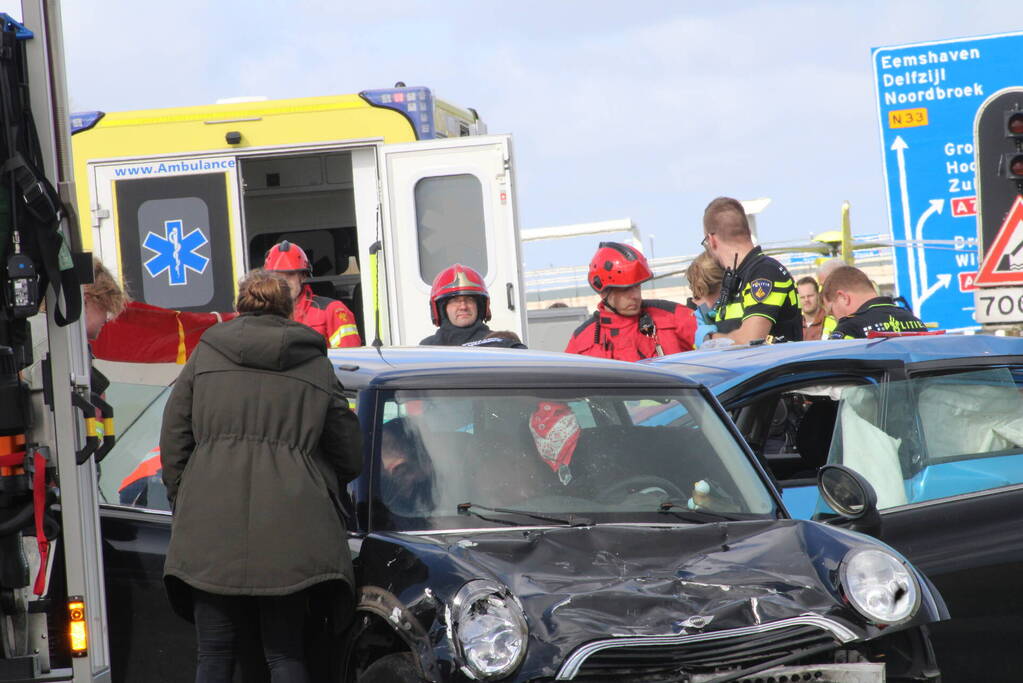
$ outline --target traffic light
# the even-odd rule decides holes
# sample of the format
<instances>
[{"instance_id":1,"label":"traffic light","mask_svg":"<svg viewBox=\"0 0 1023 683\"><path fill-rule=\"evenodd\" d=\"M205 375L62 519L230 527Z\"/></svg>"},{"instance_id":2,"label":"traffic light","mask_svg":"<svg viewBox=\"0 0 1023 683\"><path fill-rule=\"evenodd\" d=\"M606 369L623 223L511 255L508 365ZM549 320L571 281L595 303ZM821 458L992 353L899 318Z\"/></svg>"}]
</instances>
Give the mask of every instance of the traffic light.
<instances>
[{"instance_id":1,"label":"traffic light","mask_svg":"<svg viewBox=\"0 0 1023 683\"><path fill-rule=\"evenodd\" d=\"M976 114L974 134L974 146L976 165L976 177L978 228L978 236L985 251L994 243L1017 196L1023 195L1023 86L1000 91L984 102Z\"/></svg>"},{"instance_id":2,"label":"traffic light","mask_svg":"<svg viewBox=\"0 0 1023 683\"><path fill-rule=\"evenodd\" d=\"M1011 109L1003 112L1004 118L1003 134L1015 146L1015 150L1004 153L1002 157L1001 171L1008 180L1023 181L1023 111L1016 109ZM1023 195L1023 189L1018 182L1017 191Z\"/></svg>"}]
</instances>

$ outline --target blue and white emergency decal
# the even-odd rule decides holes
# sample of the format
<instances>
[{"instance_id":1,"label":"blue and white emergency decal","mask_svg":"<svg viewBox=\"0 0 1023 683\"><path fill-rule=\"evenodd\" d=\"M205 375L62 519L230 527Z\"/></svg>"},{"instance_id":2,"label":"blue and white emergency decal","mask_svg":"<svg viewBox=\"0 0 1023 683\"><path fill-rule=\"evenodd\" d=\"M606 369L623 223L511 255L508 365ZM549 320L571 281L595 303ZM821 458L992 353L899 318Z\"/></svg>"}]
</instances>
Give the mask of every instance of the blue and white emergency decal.
<instances>
[{"instance_id":1,"label":"blue and white emergency decal","mask_svg":"<svg viewBox=\"0 0 1023 683\"><path fill-rule=\"evenodd\" d=\"M187 311L228 311L234 306L235 280L230 240L231 229L227 195L234 187L234 174L222 171L213 173L183 173L144 178L126 178L113 181L118 225L118 237L123 277L131 295L137 301L169 309Z\"/></svg>"},{"instance_id":2,"label":"blue and white emergency decal","mask_svg":"<svg viewBox=\"0 0 1023 683\"><path fill-rule=\"evenodd\" d=\"M209 241L200 228L196 227L184 235L183 223L181 219L164 221L164 235L162 236L150 231L143 242L143 247L156 254L143 264L150 277L155 278L166 271L168 275L168 284L172 286L187 285L189 270L201 275L205 271L210 259L196 252Z\"/></svg>"}]
</instances>

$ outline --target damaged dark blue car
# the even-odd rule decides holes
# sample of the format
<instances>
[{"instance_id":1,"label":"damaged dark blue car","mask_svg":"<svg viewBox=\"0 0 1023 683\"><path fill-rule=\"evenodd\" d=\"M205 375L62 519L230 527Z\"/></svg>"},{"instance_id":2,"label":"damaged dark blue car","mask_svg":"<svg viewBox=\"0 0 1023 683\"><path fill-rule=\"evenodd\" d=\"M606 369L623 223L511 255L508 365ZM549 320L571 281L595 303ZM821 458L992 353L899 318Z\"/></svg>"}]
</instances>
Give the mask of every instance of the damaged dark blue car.
<instances>
[{"instance_id":1,"label":"damaged dark blue car","mask_svg":"<svg viewBox=\"0 0 1023 683\"><path fill-rule=\"evenodd\" d=\"M927 624L947 616L939 595L901 555L871 538L836 527L789 518L773 486L711 394L701 386L652 368L569 356L518 351L384 349L337 353L339 375L347 388L358 391L358 412L368 434L366 475L353 484L353 536L359 592L357 621L348 634L343 680L669 681L934 680L939 677L927 637ZM855 482L834 470L832 495L840 499Z\"/></svg>"}]
</instances>

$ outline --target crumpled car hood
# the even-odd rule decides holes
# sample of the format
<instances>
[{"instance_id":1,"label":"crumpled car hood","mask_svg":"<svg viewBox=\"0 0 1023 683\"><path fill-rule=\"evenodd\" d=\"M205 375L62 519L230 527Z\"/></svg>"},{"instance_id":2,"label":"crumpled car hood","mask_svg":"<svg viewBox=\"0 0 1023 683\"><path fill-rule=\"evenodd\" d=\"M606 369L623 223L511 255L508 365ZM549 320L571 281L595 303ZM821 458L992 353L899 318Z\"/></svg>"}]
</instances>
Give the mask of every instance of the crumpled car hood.
<instances>
[{"instance_id":1,"label":"crumpled car hood","mask_svg":"<svg viewBox=\"0 0 1023 683\"><path fill-rule=\"evenodd\" d=\"M541 628L552 641L614 635L660 635L681 633L690 617L703 617L702 622L710 630L747 626L812 612L824 614L842 606L833 578L848 546L821 543L819 527L798 522L774 521L712 524L667 528L612 526L546 530L541 532L482 534L454 543L449 552L485 569L507 585L522 603L532 628Z\"/></svg>"},{"instance_id":2,"label":"crumpled car hood","mask_svg":"<svg viewBox=\"0 0 1023 683\"><path fill-rule=\"evenodd\" d=\"M397 544L387 560L377 547L369 554L382 560L366 571L373 581L398 590L437 650L438 661L454 656L445 646L443 611L428 606L448 604L463 583L473 579L495 579L508 587L522 605L529 626L530 640L526 658L515 677L516 681L554 675L567 656L582 644L613 637L692 634L746 627L811 613L835 620L860 638L869 639L881 634L843 600L838 587L838 569L843 558L854 547L878 547L878 543L864 536L813 522L786 519L702 524L652 525L600 525L588 527L441 532L420 534L387 533L372 541ZM925 598L916 617L886 633L939 619L938 609L924 586Z\"/></svg>"}]
</instances>

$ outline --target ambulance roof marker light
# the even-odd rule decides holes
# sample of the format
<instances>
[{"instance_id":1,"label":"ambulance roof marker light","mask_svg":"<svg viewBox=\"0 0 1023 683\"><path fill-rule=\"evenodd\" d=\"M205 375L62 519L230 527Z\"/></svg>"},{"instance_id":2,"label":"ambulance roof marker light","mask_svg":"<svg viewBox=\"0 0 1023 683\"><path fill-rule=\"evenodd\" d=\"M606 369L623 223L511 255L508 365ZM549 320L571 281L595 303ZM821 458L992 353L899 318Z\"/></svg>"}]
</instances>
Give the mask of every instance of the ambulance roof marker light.
<instances>
[{"instance_id":1,"label":"ambulance roof marker light","mask_svg":"<svg viewBox=\"0 0 1023 683\"><path fill-rule=\"evenodd\" d=\"M95 111L76 112L71 114L71 134L73 135L90 129L96 125L105 115L104 111L93 110Z\"/></svg>"},{"instance_id":2,"label":"ambulance roof marker light","mask_svg":"<svg viewBox=\"0 0 1023 683\"><path fill-rule=\"evenodd\" d=\"M34 38L34 33L20 22L6 13L0 13L0 22L3 30L14 30L16 39L25 40Z\"/></svg>"},{"instance_id":3,"label":"ambulance roof marker light","mask_svg":"<svg viewBox=\"0 0 1023 683\"><path fill-rule=\"evenodd\" d=\"M370 105L377 107L391 109L404 115L412 127L417 140L434 139L437 135L434 118L434 97L429 88L421 86L405 87L400 80L394 88L365 90L360 92L359 96Z\"/></svg>"}]
</instances>

